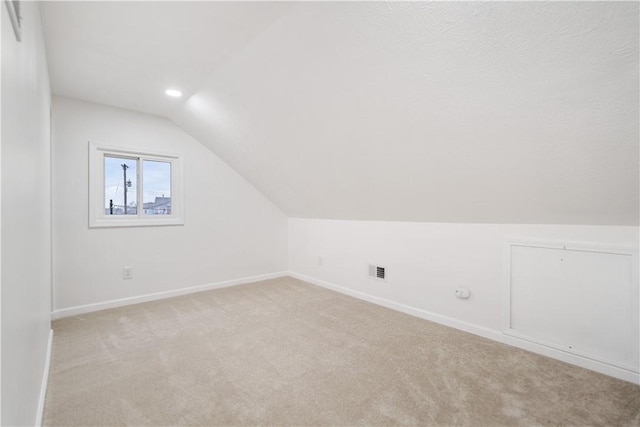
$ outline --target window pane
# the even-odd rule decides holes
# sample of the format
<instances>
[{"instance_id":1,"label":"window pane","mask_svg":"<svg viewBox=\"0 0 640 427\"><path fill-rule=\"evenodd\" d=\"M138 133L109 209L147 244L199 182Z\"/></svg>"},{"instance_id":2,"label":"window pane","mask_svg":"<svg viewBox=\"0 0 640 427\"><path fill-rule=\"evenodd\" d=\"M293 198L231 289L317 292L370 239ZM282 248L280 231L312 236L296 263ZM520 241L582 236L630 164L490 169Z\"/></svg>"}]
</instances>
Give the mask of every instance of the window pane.
<instances>
[{"instance_id":1,"label":"window pane","mask_svg":"<svg viewBox=\"0 0 640 427\"><path fill-rule=\"evenodd\" d=\"M105 215L137 215L137 159L118 157L105 156L104 159L105 207Z\"/></svg>"},{"instance_id":2,"label":"window pane","mask_svg":"<svg viewBox=\"0 0 640 427\"><path fill-rule=\"evenodd\" d=\"M171 163L159 161L143 160L143 176L142 180L143 186L143 191L144 213L148 215L171 215Z\"/></svg>"}]
</instances>

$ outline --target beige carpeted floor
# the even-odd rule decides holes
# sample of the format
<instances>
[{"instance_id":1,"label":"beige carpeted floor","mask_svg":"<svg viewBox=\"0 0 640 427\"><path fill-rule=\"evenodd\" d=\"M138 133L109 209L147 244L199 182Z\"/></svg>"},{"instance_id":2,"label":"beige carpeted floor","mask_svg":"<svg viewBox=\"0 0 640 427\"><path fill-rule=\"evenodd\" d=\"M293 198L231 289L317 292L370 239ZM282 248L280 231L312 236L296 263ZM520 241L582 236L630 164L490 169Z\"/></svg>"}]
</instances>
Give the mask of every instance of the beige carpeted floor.
<instances>
[{"instance_id":1,"label":"beige carpeted floor","mask_svg":"<svg viewBox=\"0 0 640 427\"><path fill-rule=\"evenodd\" d=\"M61 319L54 323L53 355L45 411L45 425L285 425L328 426L363 425L637 425L640 421L640 387L596 373L364 302L289 278L283 278Z\"/></svg>"}]
</instances>

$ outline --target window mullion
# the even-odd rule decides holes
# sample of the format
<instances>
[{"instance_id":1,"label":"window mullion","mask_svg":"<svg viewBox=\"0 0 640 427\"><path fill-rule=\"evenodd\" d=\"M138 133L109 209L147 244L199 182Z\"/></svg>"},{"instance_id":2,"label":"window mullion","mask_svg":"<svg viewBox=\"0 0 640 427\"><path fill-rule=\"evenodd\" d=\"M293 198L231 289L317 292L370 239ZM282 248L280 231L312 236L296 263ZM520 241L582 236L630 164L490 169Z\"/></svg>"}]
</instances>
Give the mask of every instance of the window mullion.
<instances>
[{"instance_id":1,"label":"window mullion","mask_svg":"<svg viewBox=\"0 0 640 427\"><path fill-rule=\"evenodd\" d=\"M143 185L142 181L143 173L142 171L143 163L142 157L138 157L137 160L137 215L138 219L142 219L144 209L143 202L142 189Z\"/></svg>"}]
</instances>

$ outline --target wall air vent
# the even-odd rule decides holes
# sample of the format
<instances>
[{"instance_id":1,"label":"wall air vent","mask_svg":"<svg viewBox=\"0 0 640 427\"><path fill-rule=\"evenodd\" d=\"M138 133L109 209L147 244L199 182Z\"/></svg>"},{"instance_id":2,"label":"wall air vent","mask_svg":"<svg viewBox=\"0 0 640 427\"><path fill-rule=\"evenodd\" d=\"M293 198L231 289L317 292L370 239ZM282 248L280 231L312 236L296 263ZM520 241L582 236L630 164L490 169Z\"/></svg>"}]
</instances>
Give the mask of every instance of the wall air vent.
<instances>
[{"instance_id":1,"label":"wall air vent","mask_svg":"<svg viewBox=\"0 0 640 427\"><path fill-rule=\"evenodd\" d=\"M375 279L385 281L386 279L386 271L385 267L380 266L371 264L369 264L369 277Z\"/></svg>"}]
</instances>

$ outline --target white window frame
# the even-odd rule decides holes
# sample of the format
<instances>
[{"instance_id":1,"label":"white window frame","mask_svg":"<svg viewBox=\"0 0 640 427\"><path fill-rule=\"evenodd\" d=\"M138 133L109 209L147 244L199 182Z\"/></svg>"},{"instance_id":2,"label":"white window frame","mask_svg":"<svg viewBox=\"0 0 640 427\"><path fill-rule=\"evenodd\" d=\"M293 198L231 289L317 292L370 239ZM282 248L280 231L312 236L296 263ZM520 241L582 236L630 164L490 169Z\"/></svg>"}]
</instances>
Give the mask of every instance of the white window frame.
<instances>
[{"instance_id":1,"label":"white window frame","mask_svg":"<svg viewBox=\"0 0 640 427\"><path fill-rule=\"evenodd\" d=\"M183 155L179 154L144 150L104 146L89 142L89 227L130 227L180 225L184 225ZM137 177L136 182L138 199L137 215L106 215L105 210L105 189L104 162L105 156L113 157L134 158L138 159L138 166L136 170ZM142 198L143 194L143 160L167 162L171 164L171 215L148 215L144 213Z\"/></svg>"}]
</instances>

